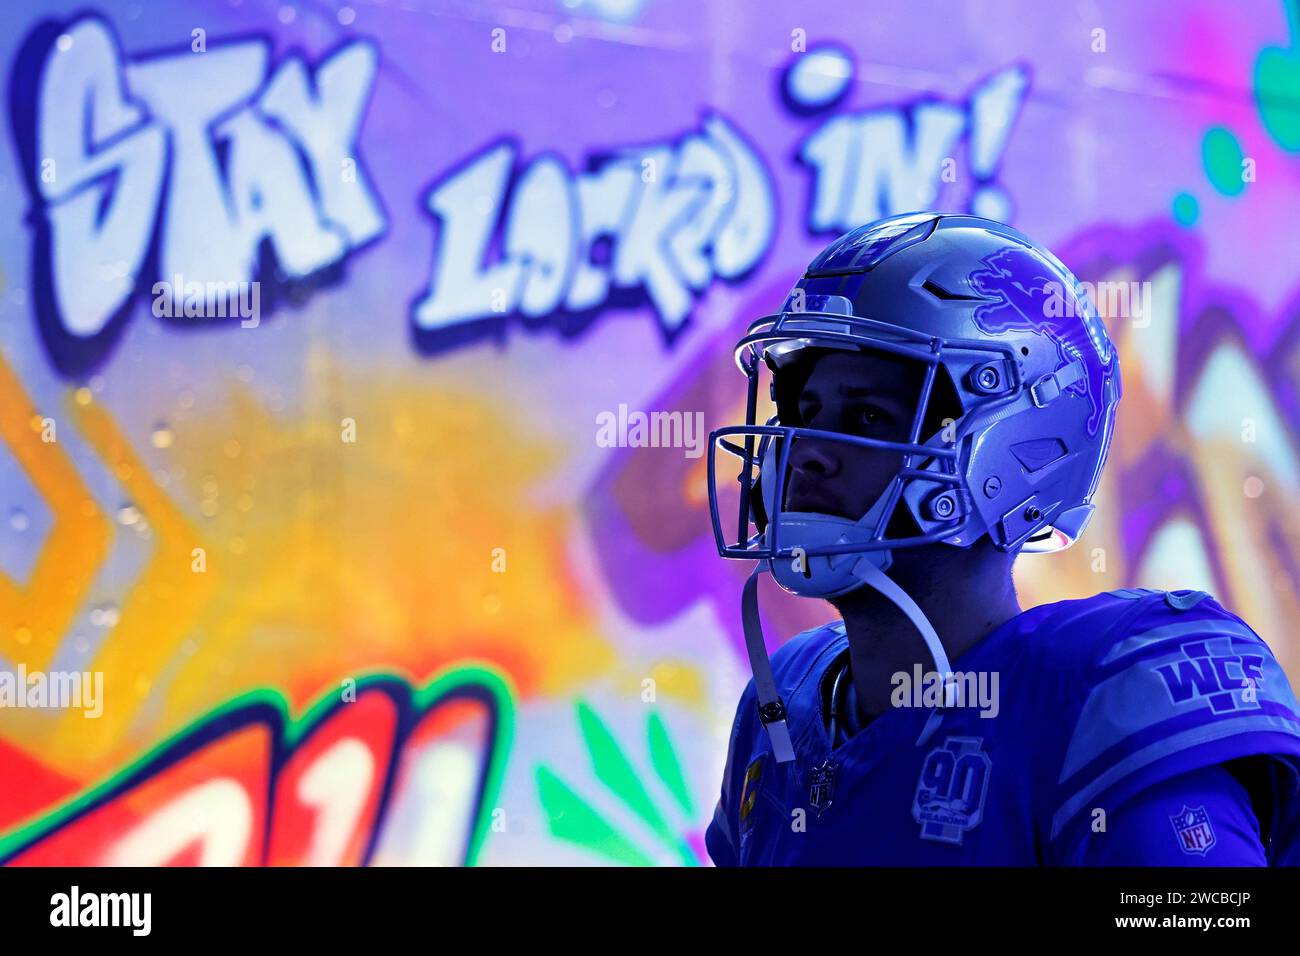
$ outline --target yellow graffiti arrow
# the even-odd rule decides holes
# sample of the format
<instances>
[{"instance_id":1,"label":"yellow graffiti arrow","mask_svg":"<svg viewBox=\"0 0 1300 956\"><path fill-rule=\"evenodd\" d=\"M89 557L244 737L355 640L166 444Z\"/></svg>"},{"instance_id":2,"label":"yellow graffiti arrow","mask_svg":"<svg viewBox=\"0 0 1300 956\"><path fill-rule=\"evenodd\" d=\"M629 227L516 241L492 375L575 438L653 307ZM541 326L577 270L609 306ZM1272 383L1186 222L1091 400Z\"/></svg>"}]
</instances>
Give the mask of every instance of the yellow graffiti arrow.
<instances>
[{"instance_id":1,"label":"yellow graffiti arrow","mask_svg":"<svg viewBox=\"0 0 1300 956\"><path fill-rule=\"evenodd\" d=\"M46 428L49 423L36 409L4 357L0 355L0 436L52 512L53 522L26 583L21 585L0 571L0 651L9 661L36 670L47 666L81 606L107 554L111 525L81 480L68 454L57 440L57 429Z\"/></svg>"}]
</instances>

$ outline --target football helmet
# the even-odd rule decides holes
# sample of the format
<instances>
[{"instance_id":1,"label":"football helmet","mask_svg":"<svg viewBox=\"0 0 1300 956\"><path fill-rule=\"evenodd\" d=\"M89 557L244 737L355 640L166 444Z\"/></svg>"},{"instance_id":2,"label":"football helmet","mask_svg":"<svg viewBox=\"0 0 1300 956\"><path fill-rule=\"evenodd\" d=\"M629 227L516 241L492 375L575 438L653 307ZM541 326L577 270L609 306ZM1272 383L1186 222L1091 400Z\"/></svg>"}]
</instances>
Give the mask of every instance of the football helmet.
<instances>
[{"instance_id":1,"label":"football helmet","mask_svg":"<svg viewBox=\"0 0 1300 956\"><path fill-rule=\"evenodd\" d=\"M736 362L748 381L746 423L712 431L708 457L709 504L714 534L722 557L758 561L743 595L746 633L764 723L772 733L778 761L790 756L781 703L775 692L757 618L757 576L768 571L786 591L809 597L834 597L868 584L897 604L922 633L940 674L951 674L941 643L915 602L886 574L895 550L936 544L966 548L986 535L1002 552L1057 551L1075 542L1093 513L1092 501L1108 451L1121 390L1118 360L1103 324L1081 284L1051 252L1005 224L972 216L916 213L883 219L840 236L815 258L777 313L754 321L736 347ZM799 417L798 393L810 363L830 349L880 355L916 365L920 385L905 441L804 426ZM859 516L788 507L792 451L805 441L838 443L893 456L900 464L880 496ZM720 471L718 450L740 459L739 489ZM738 491L733 537L724 529L722 502ZM760 418L761 381L766 375L774 414ZM936 421L932 406L942 392L948 414Z\"/></svg>"}]
</instances>

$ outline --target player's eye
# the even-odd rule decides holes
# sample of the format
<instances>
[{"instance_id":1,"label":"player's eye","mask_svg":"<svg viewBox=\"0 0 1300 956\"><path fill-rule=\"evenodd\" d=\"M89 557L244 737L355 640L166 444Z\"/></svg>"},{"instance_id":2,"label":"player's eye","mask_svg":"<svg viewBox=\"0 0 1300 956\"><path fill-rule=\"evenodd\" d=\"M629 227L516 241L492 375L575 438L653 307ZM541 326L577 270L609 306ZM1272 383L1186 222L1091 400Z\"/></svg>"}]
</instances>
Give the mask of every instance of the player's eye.
<instances>
[{"instance_id":1,"label":"player's eye","mask_svg":"<svg viewBox=\"0 0 1300 956\"><path fill-rule=\"evenodd\" d=\"M859 408L855 416L856 423L861 426L875 427L892 423L893 419L889 413L875 405L864 405Z\"/></svg>"},{"instance_id":2,"label":"player's eye","mask_svg":"<svg viewBox=\"0 0 1300 956\"><path fill-rule=\"evenodd\" d=\"M821 409L820 403L815 401L807 400L799 402L797 408L799 420L797 424L805 426L817 416Z\"/></svg>"}]
</instances>

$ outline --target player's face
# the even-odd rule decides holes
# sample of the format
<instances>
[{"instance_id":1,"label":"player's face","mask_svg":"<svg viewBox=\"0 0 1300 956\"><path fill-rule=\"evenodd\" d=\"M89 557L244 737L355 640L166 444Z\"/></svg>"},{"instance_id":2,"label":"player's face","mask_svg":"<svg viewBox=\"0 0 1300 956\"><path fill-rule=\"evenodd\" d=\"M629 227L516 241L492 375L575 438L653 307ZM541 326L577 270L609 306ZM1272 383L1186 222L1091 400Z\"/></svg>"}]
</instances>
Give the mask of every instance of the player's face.
<instances>
[{"instance_id":1,"label":"player's face","mask_svg":"<svg viewBox=\"0 0 1300 956\"><path fill-rule=\"evenodd\" d=\"M883 353L828 352L816 360L796 402L801 426L886 441L907 442L923 381L923 368L918 364ZM903 462L899 453L830 440L800 438L792 444L785 508L794 511L808 511L859 519L883 493Z\"/></svg>"}]
</instances>

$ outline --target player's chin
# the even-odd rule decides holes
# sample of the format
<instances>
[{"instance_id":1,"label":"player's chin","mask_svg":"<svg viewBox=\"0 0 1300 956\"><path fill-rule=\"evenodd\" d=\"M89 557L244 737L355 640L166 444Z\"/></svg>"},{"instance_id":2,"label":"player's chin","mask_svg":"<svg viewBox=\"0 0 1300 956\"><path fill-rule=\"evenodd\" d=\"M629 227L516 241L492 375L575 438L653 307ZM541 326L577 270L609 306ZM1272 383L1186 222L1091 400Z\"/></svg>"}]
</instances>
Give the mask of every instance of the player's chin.
<instances>
[{"instance_id":1,"label":"player's chin","mask_svg":"<svg viewBox=\"0 0 1300 956\"><path fill-rule=\"evenodd\" d=\"M840 503L832 501L820 496L793 496L787 499L786 510L792 512L817 514L854 520L855 516L849 508Z\"/></svg>"},{"instance_id":2,"label":"player's chin","mask_svg":"<svg viewBox=\"0 0 1300 956\"><path fill-rule=\"evenodd\" d=\"M856 511L847 500L848 496L842 495L820 483L796 482L785 495L785 510L803 513L814 513L853 520L861 516L865 509Z\"/></svg>"}]
</instances>

